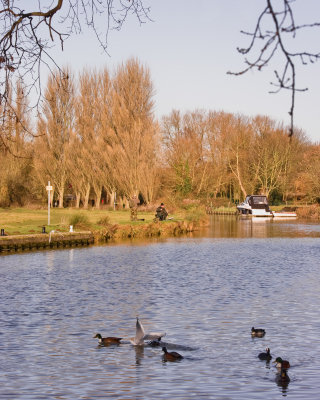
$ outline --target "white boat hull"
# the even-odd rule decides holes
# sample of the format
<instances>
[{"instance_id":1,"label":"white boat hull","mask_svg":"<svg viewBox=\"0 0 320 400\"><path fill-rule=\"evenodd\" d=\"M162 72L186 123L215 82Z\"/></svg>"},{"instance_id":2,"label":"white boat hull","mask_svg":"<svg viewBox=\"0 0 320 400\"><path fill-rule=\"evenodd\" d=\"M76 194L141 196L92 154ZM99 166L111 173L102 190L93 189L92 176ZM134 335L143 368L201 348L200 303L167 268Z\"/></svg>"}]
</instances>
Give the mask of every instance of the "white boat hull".
<instances>
[{"instance_id":1,"label":"white boat hull","mask_svg":"<svg viewBox=\"0 0 320 400\"><path fill-rule=\"evenodd\" d=\"M252 216L255 217L273 217L273 214L270 212L268 212L263 209L253 209L252 212Z\"/></svg>"}]
</instances>

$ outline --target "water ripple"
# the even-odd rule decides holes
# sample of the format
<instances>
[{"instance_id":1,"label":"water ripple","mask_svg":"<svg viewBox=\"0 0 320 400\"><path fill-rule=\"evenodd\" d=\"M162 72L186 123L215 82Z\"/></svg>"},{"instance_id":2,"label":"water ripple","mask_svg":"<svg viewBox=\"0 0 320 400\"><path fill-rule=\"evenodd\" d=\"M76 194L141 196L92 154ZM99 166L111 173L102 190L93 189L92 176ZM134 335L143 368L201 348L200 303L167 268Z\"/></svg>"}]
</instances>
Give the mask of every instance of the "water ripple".
<instances>
[{"instance_id":1,"label":"water ripple","mask_svg":"<svg viewBox=\"0 0 320 400\"><path fill-rule=\"evenodd\" d=\"M319 290L320 277L319 270L320 249L317 237L300 239L273 237L230 240L230 239L203 238L164 240L145 245L108 246L74 250L47 251L1 257L0 309L0 354L2 368L0 372L0 399L7 399L174 399L262 399L279 397L318 399L320 390L318 381L320 344L318 340L320 295ZM147 331L158 330L168 332L164 340L168 348L183 353L184 359L177 363L163 362L161 347L134 348L127 340L135 334L135 315L139 315ZM272 355L289 359L292 366L288 372L291 380L286 387L276 382L276 369L272 363L261 362L256 356L270 346ZM92 336L97 332L106 335L124 337L124 342L118 346L101 347ZM266 328L266 335L262 338L252 338L250 332L251 326Z\"/></svg>"}]
</instances>

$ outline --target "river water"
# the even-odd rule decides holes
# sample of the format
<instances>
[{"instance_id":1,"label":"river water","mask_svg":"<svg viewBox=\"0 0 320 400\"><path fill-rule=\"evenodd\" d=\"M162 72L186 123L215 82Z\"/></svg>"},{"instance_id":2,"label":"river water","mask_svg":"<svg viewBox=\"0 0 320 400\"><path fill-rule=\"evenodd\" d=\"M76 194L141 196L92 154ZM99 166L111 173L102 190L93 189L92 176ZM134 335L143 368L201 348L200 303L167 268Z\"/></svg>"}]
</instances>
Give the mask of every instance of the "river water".
<instances>
[{"instance_id":1,"label":"river water","mask_svg":"<svg viewBox=\"0 0 320 400\"><path fill-rule=\"evenodd\" d=\"M320 224L294 221L255 221L216 217L209 228L193 236L116 244L94 247L15 254L0 256L0 399L226 399L275 399L285 397L296 399L320 399L320 342L319 338L320 326ZM133 347L127 339L135 335L136 315L140 318L146 331L166 331L164 341L170 351L177 351L185 357L179 362L165 362L159 347ZM268 346L274 358L279 356L290 361L289 383L277 383L277 370L273 364L260 361L256 356ZM101 347L93 337L98 331L104 336L120 336L125 340L118 346ZM251 326L266 329L264 338L251 338Z\"/></svg>"}]
</instances>

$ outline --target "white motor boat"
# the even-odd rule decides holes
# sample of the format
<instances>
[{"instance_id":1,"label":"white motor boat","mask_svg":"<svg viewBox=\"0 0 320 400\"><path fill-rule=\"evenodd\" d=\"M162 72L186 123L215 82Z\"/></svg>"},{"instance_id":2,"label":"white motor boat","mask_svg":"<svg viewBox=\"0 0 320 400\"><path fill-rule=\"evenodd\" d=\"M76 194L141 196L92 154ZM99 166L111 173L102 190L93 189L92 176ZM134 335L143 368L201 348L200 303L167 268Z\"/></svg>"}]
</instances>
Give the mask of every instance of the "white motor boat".
<instances>
[{"instance_id":1,"label":"white motor boat","mask_svg":"<svg viewBox=\"0 0 320 400\"><path fill-rule=\"evenodd\" d=\"M267 197L262 195L248 195L244 201L244 202L240 203L237 207L239 214L244 215L248 215L258 217L273 217L273 214L269 207Z\"/></svg>"},{"instance_id":2,"label":"white motor boat","mask_svg":"<svg viewBox=\"0 0 320 400\"><path fill-rule=\"evenodd\" d=\"M261 195L248 195L245 200L245 201L236 206L240 215L245 215L255 217L270 217L293 218L297 217L297 213L290 211L280 211L276 212L271 210L269 207L267 196Z\"/></svg>"}]
</instances>

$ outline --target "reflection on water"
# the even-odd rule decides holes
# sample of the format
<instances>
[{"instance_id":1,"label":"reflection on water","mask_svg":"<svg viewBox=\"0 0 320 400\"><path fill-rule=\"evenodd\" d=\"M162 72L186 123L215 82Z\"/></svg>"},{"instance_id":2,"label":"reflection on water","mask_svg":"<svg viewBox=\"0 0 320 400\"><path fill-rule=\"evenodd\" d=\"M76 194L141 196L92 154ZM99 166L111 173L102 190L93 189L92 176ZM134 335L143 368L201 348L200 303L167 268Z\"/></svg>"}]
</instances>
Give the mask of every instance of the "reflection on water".
<instances>
[{"instance_id":1,"label":"reflection on water","mask_svg":"<svg viewBox=\"0 0 320 400\"><path fill-rule=\"evenodd\" d=\"M318 375L320 369L319 350L320 264L319 225L289 221L253 221L230 218L213 218L211 228L190 238L175 238L87 248L44 251L0 257L0 399L237 399L274 399L285 396L297 399L318 399L320 391ZM166 331L165 343L168 348L183 355L184 359L177 363L164 363L161 347L134 347L128 342L135 334L136 314L140 317L146 331ZM278 356L290 361L289 382L279 381L274 364L259 360L258 355L269 346L274 360ZM104 336L117 336L125 338L119 346L99 346L92 336L98 331ZM251 326L267 329L264 338L251 338Z\"/></svg>"},{"instance_id":2,"label":"reflection on water","mask_svg":"<svg viewBox=\"0 0 320 400\"><path fill-rule=\"evenodd\" d=\"M142 346L134 346L134 348L136 355L136 363L137 365L141 365L141 361L144 356L144 347Z\"/></svg>"},{"instance_id":3,"label":"reflection on water","mask_svg":"<svg viewBox=\"0 0 320 400\"><path fill-rule=\"evenodd\" d=\"M286 395L288 391L288 387L290 382L290 378L289 375L286 374L286 377L281 376L281 372L277 372L275 381L276 381L277 384L284 396L286 396Z\"/></svg>"},{"instance_id":4,"label":"reflection on water","mask_svg":"<svg viewBox=\"0 0 320 400\"><path fill-rule=\"evenodd\" d=\"M247 238L252 237L256 238L277 237L320 237L320 226L318 222L306 221L301 221L294 218L270 218L258 217L254 218L245 216L237 216L227 215L223 216L219 215L212 215L211 218L209 227L204 229L200 232L200 236L220 237L241 238Z\"/></svg>"}]
</instances>

